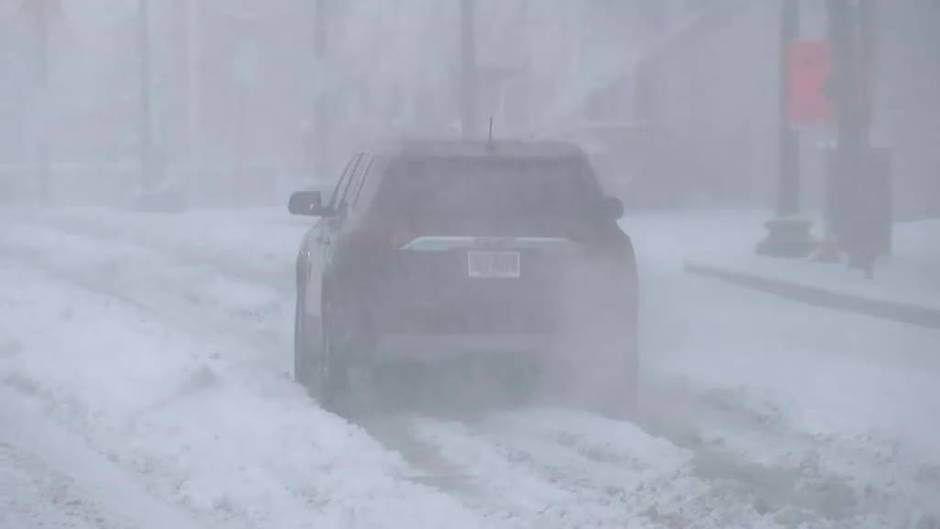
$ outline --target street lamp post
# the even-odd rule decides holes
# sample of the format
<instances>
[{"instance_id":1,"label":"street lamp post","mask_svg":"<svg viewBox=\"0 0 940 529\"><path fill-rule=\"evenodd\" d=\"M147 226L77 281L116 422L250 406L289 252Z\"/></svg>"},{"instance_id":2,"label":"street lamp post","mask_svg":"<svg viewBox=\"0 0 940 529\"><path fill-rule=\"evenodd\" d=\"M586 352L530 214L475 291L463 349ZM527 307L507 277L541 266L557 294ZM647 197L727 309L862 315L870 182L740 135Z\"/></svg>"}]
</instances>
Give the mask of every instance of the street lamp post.
<instances>
[{"instance_id":1,"label":"street lamp post","mask_svg":"<svg viewBox=\"0 0 940 529\"><path fill-rule=\"evenodd\" d=\"M39 199L44 203L48 203L51 199L50 179L51 181L49 124L48 116L50 103L49 92L49 21L52 11L51 0L42 0L36 3L35 12L37 47L39 97L38 110L37 114L39 123L37 141L37 179Z\"/></svg>"},{"instance_id":2,"label":"street lamp post","mask_svg":"<svg viewBox=\"0 0 940 529\"><path fill-rule=\"evenodd\" d=\"M329 150L330 117L328 96L329 92L324 77L327 73L330 38L329 32L331 11L328 0L316 0L315 7L314 52L318 73L321 77L319 87L315 96L314 109L313 137L314 167L315 179L325 179L330 170Z\"/></svg>"},{"instance_id":3,"label":"street lamp post","mask_svg":"<svg viewBox=\"0 0 940 529\"><path fill-rule=\"evenodd\" d=\"M780 48L779 70L780 74L778 118L779 150L778 187L776 210L776 217L766 223L768 233L765 239L758 244L757 252L763 255L794 258L805 257L813 250L809 232L810 222L797 216L799 212L800 184L800 165L799 136L789 122L790 87L790 63L789 59L790 47L799 34L799 0L782 0L781 5Z\"/></svg>"},{"instance_id":4,"label":"street lamp post","mask_svg":"<svg viewBox=\"0 0 940 529\"><path fill-rule=\"evenodd\" d=\"M779 180L777 214L784 219L799 213L800 180L800 154L798 134L789 123L789 112L790 108L789 93L791 78L789 63L789 46L798 36L799 0L784 0L782 9L781 32L780 43L781 47L780 68L781 84L779 94L779 114L778 118L779 134Z\"/></svg>"},{"instance_id":5,"label":"street lamp post","mask_svg":"<svg viewBox=\"0 0 940 529\"><path fill-rule=\"evenodd\" d=\"M153 153L150 61L149 0L139 0L139 19L138 42L140 72L139 73L140 90L139 99L139 129L140 183L141 191L148 191L153 184Z\"/></svg>"},{"instance_id":6,"label":"street lamp post","mask_svg":"<svg viewBox=\"0 0 940 529\"><path fill-rule=\"evenodd\" d=\"M201 89L200 82L201 42L200 33L202 29L202 13L200 4L201 0L189 0L187 4L187 43L188 47L187 90L188 103L187 108L187 122L188 152L193 173L200 164L194 163L198 160L201 161L202 145L200 132L201 120Z\"/></svg>"},{"instance_id":7,"label":"street lamp post","mask_svg":"<svg viewBox=\"0 0 940 529\"><path fill-rule=\"evenodd\" d=\"M463 139L471 139L476 137L477 103L477 93L478 81L477 77L475 0L461 0L460 57L460 85L459 90L461 125Z\"/></svg>"}]
</instances>

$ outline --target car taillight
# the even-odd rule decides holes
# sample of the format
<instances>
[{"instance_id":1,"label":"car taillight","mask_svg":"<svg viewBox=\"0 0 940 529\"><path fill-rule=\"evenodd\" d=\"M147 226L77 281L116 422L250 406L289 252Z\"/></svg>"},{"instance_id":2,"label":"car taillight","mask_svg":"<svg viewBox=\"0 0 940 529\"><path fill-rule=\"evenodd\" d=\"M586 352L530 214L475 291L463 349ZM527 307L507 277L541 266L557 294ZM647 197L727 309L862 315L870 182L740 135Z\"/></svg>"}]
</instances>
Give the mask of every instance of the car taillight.
<instances>
[{"instance_id":1,"label":"car taillight","mask_svg":"<svg viewBox=\"0 0 940 529\"><path fill-rule=\"evenodd\" d=\"M380 227L362 227L350 233L347 239L349 242L350 246L356 247L362 249L374 250L383 249L388 245L388 230Z\"/></svg>"},{"instance_id":2,"label":"car taillight","mask_svg":"<svg viewBox=\"0 0 940 529\"><path fill-rule=\"evenodd\" d=\"M399 249L406 245L418 237L417 233L409 227L405 226L398 226L396 227L392 227L389 231L389 242L394 249Z\"/></svg>"}]
</instances>

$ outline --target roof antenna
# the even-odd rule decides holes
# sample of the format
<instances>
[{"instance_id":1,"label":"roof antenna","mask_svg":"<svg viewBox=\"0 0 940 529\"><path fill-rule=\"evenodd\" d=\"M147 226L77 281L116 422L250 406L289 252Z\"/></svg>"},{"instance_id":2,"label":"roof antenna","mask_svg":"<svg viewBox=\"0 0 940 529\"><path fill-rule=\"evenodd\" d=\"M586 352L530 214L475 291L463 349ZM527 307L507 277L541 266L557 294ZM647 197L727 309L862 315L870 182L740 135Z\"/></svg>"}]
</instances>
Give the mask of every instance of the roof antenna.
<instances>
[{"instance_id":1,"label":"roof antenna","mask_svg":"<svg viewBox=\"0 0 940 529\"><path fill-rule=\"evenodd\" d=\"M489 121L489 130L488 143L488 147L492 148L493 146L493 125L494 121L493 116L490 116Z\"/></svg>"}]
</instances>

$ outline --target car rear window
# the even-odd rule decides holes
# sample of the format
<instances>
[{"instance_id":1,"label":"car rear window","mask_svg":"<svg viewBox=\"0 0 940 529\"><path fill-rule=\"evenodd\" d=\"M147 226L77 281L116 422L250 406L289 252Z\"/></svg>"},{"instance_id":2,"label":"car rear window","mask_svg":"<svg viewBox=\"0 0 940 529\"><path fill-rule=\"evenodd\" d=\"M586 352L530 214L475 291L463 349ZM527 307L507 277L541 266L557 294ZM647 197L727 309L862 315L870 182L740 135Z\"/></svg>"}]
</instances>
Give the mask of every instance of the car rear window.
<instances>
[{"instance_id":1,"label":"car rear window","mask_svg":"<svg viewBox=\"0 0 940 529\"><path fill-rule=\"evenodd\" d=\"M600 197L600 191L586 161L575 159L554 159L459 158L455 159L423 159L401 160L391 165L378 191L374 208L383 215L394 215L397 211L413 217L489 218L494 217L579 217L589 215Z\"/></svg>"}]
</instances>

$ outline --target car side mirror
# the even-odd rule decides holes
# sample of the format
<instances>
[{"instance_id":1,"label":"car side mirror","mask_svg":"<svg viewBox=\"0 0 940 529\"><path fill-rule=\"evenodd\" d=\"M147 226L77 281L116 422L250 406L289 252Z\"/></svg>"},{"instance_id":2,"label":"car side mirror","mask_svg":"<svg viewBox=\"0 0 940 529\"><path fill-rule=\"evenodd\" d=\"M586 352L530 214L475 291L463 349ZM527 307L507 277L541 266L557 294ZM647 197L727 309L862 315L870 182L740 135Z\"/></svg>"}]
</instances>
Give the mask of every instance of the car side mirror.
<instances>
[{"instance_id":1,"label":"car side mirror","mask_svg":"<svg viewBox=\"0 0 940 529\"><path fill-rule=\"evenodd\" d=\"M322 195L320 191L300 191L292 194L289 200L288 209L292 215L314 216L325 217L332 216L332 209L322 204Z\"/></svg>"},{"instance_id":2,"label":"car side mirror","mask_svg":"<svg viewBox=\"0 0 940 529\"><path fill-rule=\"evenodd\" d=\"M601 211L604 218L612 220L619 220L624 214L624 207L623 203L619 198L611 196L605 196L601 202Z\"/></svg>"}]
</instances>

